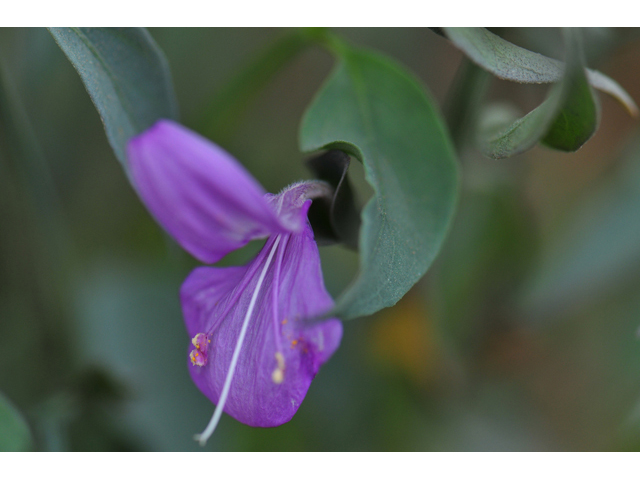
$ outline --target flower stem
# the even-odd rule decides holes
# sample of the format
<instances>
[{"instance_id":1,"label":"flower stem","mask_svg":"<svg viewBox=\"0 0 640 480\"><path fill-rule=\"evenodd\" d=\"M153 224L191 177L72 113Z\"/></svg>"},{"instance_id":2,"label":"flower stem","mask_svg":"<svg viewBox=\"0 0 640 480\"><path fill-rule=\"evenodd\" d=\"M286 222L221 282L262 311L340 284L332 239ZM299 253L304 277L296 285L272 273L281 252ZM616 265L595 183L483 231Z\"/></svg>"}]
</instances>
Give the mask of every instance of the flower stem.
<instances>
[{"instance_id":1,"label":"flower stem","mask_svg":"<svg viewBox=\"0 0 640 480\"><path fill-rule=\"evenodd\" d=\"M258 95L273 79L280 71L309 46L319 34L313 29L293 29L287 31L267 47L256 55L254 59L243 68L226 84L216 92L215 96L211 99L196 126L199 131L223 145L227 143L241 120L243 115Z\"/></svg>"}]
</instances>

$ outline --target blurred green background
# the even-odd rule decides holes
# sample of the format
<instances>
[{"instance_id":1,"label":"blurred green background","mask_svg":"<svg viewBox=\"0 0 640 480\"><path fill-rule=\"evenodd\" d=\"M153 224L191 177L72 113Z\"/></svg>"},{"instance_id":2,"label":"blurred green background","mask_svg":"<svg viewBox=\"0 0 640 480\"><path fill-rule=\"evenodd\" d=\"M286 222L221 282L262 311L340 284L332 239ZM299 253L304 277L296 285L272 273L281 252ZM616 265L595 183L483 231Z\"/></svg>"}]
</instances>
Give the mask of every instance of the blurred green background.
<instances>
[{"instance_id":1,"label":"blurred green background","mask_svg":"<svg viewBox=\"0 0 640 480\"><path fill-rule=\"evenodd\" d=\"M321 369L297 415L288 424L272 429L253 429L224 416L207 450L640 450L640 132L638 124L612 99L602 95L602 124L595 136L578 153L566 154L539 147L519 156L497 162L480 156L470 142L458 145L462 176L458 214L444 248L430 271L399 304L374 316L345 323L343 343L330 362ZM196 263L156 225L135 195L106 140L102 124L76 72L45 29L0 29L0 55L4 89L0 119L0 391L23 416L31 432L33 450L201 450L191 437L206 426L214 407L193 385L186 369L188 341L178 299L179 285ZM332 57L319 47L309 47L283 68L238 118L216 118L209 135L236 156L271 193L309 175L296 143L300 117L332 67ZM169 61L184 124L201 130L210 103L234 75L287 31L275 29L150 29ZM447 96L463 57L447 40L426 29L336 29L344 38L393 56L419 76L447 115L454 114ZM636 30L587 29L588 64L617 80L638 103L640 99L640 44ZM348 283L357 270L358 255L339 246L320 248L327 287L335 297ZM520 85L492 79L488 101L510 102L524 113L541 103L548 86ZM499 32L514 43L548 55L561 56L560 34L552 29L505 29ZM368 195L360 164L349 171L363 203ZM225 262L243 262L255 244Z\"/></svg>"}]
</instances>

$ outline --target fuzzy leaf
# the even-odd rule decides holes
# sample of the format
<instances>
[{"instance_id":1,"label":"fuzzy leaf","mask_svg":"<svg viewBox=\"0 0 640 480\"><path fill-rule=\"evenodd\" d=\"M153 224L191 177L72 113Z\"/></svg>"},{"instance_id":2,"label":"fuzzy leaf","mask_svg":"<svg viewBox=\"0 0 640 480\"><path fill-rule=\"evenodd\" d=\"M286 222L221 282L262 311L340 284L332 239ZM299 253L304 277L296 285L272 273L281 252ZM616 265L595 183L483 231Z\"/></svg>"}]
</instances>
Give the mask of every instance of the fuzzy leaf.
<instances>
[{"instance_id":1,"label":"fuzzy leaf","mask_svg":"<svg viewBox=\"0 0 640 480\"><path fill-rule=\"evenodd\" d=\"M367 315L394 304L423 276L439 251L453 217L458 189L458 172L454 151L440 115L433 101L419 82L401 66L378 54L342 46L340 62L304 116L299 141L303 150L339 149L358 158L364 165L366 178L376 193L363 209L359 242L361 270L355 280L337 301L334 314L344 319Z\"/></svg>"},{"instance_id":2,"label":"fuzzy leaf","mask_svg":"<svg viewBox=\"0 0 640 480\"><path fill-rule=\"evenodd\" d=\"M476 63L499 78L520 83L554 83L562 80L564 71L564 63L558 60L550 58L515 45L490 32L486 28L468 27L460 28L443 28L446 35L452 43ZM613 96L634 116L638 116L638 107L626 91L614 80L595 70L587 70L587 76L591 85L595 88Z\"/></svg>"},{"instance_id":3,"label":"fuzzy leaf","mask_svg":"<svg viewBox=\"0 0 640 480\"><path fill-rule=\"evenodd\" d=\"M50 28L51 34L79 74L100 115L109 141L118 159L127 171L126 148L129 139L147 129L161 118L176 119L178 115L177 103L167 62L164 55L148 32L142 28Z\"/></svg>"},{"instance_id":4,"label":"fuzzy leaf","mask_svg":"<svg viewBox=\"0 0 640 480\"><path fill-rule=\"evenodd\" d=\"M481 133L480 143L484 154L493 158L506 158L523 152L533 147L541 141L550 147L564 151L577 151L593 134L597 128L599 120L599 107L591 89L582 63L579 39L575 30L568 30L565 35L567 58L567 67L561 82L553 86L547 98L542 104L525 116L515 121L505 128L492 127L492 133L486 130Z\"/></svg>"}]
</instances>

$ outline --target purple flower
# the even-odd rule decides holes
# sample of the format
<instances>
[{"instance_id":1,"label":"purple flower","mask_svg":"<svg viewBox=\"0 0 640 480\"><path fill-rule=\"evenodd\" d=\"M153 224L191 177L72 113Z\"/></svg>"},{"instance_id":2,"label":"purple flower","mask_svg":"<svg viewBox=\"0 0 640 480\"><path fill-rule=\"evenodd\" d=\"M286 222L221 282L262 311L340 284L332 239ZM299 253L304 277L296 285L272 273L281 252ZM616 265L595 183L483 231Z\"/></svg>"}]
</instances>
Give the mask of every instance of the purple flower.
<instances>
[{"instance_id":1,"label":"purple flower","mask_svg":"<svg viewBox=\"0 0 640 480\"><path fill-rule=\"evenodd\" d=\"M267 238L265 245L257 256L245 266L229 267L198 267L187 278L181 288L180 295L186 327L192 342L188 365L192 378L200 390L217 406L209 425L198 438L203 445L215 429L223 410L236 419L251 426L272 427L288 422L296 412L320 366L329 359L340 343L343 328L339 320L333 319L311 324L304 320L326 313L334 304L324 287L318 251L307 216L312 199L328 193L329 186L321 182L304 182L291 185L276 195L268 194L240 164L221 148L178 124L163 119L148 130L130 141L128 151L132 177L141 198L158 222L189 252L204 263L213 263L254 239Z\"/></svg>"}]
</instances>

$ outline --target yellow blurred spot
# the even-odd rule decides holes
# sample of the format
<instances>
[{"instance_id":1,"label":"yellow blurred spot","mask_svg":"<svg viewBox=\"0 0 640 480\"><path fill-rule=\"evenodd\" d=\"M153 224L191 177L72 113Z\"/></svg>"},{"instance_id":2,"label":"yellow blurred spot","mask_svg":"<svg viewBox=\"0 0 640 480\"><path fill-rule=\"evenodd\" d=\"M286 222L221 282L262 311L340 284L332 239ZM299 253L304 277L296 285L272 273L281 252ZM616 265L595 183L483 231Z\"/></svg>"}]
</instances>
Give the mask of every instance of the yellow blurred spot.
<instances>
[{"instance_id":1,"label":"yellow blurred spot","mask_svg":"<svg viewBox=\"0 0 640 480\"><path fill-rule=\"evenodd\" d=\"M285 365L285 362L284 357L281 352L277 352L275 353L275 357L279 369L284 369Z\"/></svg>"},{"instance_id":2,"label":"yellow blurred spot","mask_svg":"<svg viewBox=\"0 0 640 480\"><path fill-rule=\"evenodd\" d=\"M272 381L276 384L281 384L284 379L284 374L285 362L284 357L281 352L275 352L275 358L277 363L277 367L272 373Z\"/></svg>"},{"instance_id":3,"label":"yellow blurred spot","mask_svg":"<svg viewBox=\"0 0 640 480\"><path fill-rule=\"evenodd\" d=\"M423 385L436 379L438 375L440 356L434 327L428 311L423 302L415 293L409 292L397 305L384 311L378 315L372 327L371 336L371 353L375 360L386 365L390 365L403 371L411 379L417 383Z\"/></svg>"},{"instance_id":4,"label":"yellow blurred spot","mask_svg":"<svg viewBox=\"0 0 640 480\"><path fill-rule=\"evenodd\" d=\"M272 379L273 383L277 384L281 384L283 382L284 378L284 373L282 369L276 368L272 373Z\"/></svg>"}]
</instances>

